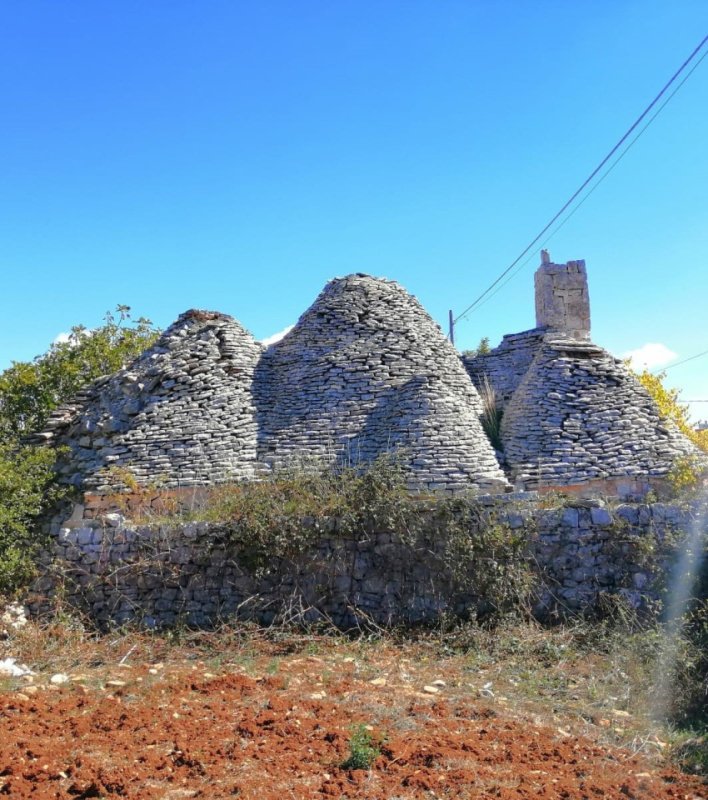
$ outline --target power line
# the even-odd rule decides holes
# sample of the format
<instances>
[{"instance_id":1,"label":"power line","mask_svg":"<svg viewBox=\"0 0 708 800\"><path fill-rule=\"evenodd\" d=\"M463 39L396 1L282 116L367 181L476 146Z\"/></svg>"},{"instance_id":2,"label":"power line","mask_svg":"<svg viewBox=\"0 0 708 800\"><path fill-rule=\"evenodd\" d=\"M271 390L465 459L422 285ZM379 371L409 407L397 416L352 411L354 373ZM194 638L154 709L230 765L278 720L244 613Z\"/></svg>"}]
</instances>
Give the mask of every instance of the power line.
<instances>
[{"instance_id":1,"label":"power line","mask_svg":"<svg viewBox=\"0 0 708 800\"><path fill-rule=\"evenodd\" d=\"M708 355L708 349L702 352L678 362L677 362L666 367L661 371L666 371L682 365L706 355Z\"/></svg>"},{"instance_id":2,"label":"power line","mask_svg":"<svg viewBox=\"0 0 708 800\"><path fill-rule=\"evenodd\" d=\"M505 270L462 312L453 321L453 325L480 303L518 263L544 235L582 192L620 148L678 77L702 48L708 40L707 34L637 119L581 185L565 203L540 232Z\"/></svg>"},{"instance_id":3,"label":"power line","mask_svg":"<svg viewBox=\"0 0 708 800\"><path fill-rule=\"evenodd\" d=\"M608 168L594 185L540 245L543 249L590 197L615 168L631 148L648 128L665 107L669 103L700 64L708 55L707 50L660 106L617 158ZM488 302L536 256L535 251L513 270L514 271L484 299L477 303L477 307L480 307Z\"/></svg>"}]
</instances>

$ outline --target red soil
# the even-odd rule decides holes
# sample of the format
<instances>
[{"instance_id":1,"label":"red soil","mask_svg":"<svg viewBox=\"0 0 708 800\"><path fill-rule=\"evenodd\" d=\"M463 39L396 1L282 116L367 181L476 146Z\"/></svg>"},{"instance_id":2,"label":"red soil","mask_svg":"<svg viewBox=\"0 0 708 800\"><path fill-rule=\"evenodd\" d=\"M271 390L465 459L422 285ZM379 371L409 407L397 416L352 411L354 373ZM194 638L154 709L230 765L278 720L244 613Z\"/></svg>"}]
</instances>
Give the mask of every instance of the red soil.
<instances>
[{"instance_id":1,"label":"red soil","mask_svg":"<svg viewBox=\"0 0 708 800\"><path fill-rule=\"evenodd\" d=\"M205 664L145 665L81 675L60 686L34 684L0 694L0 795L15 798L129 798L173 800L184 798L255 798L262 800L293 798L366 798L372 800L403 798L465 798L594 800L598 798L703 800L706 787L698 780L622 750L492 708L489 702L445 686L428 695L418 680L407 683L395 675L371 684L371 673L362 672L353 658L324 659L303 656L285 658L269 667L275 675L249 676L239 664L222 665L211 673ZM346 770L341 765L349 756L352 725L368 724L381 752L368 770Z\"/></svg>"}]
</instances>

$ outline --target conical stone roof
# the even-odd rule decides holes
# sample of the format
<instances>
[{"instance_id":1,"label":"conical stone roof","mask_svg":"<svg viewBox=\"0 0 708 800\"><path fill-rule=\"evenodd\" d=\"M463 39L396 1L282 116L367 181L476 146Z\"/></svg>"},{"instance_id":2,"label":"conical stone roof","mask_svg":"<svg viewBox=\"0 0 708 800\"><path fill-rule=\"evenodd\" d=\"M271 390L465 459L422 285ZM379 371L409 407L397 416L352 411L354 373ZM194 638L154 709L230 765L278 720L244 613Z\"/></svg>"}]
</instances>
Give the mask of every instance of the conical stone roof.
<instances>
[{"instance_id":1,"label":"conical stone roof","mask_svg":"<svg viewBox=\"0 0 708 800\"><path fill-rule=\"evenodd\" d=\"M68 480L89 489L106 489L133 479L142 484L155 483L166 487L195 486L254 476L257 437L256 412L252 395L253 372L263 349L243 327L231 317L218 313L193 310L184 313L161 336L157 342L127 367L93 384L77 398L75 403L54 413L49 428L56 442L69 445L70 455L64 467Z\"/></svg>"},{"instance_id":2,"label":"conical stone roof","mask_svg":"<svg viewBox=\"0 0 708 800\"><path fill-rule=\"evenodd\" d=\"M420 303L395 282L358 274L332 280L285 338L268 348L256 372L256 392L259 415L258 459L274 468L315 458L327 461L365 462L396 449L410 472L412 484L433 489L488 488L505 486L506 481L479 421L481 402L454 349Z\"/></svg>"},{"instance_id":3,"label":"conical stone roof","mask_svg":"<svg viewBox=\"0 0 708 800\"><path fill-rule=\"evenodd\" d=\"M624 363L592 343L546 337L539 346L535 357L505 409L502 421L502 439L512 481L524 483L528 489L540 484L567 485L612 478L665 476L679 457L695 454L696 450L675 426L661 419L655 403Z\"/></svg>"}]
</instances>

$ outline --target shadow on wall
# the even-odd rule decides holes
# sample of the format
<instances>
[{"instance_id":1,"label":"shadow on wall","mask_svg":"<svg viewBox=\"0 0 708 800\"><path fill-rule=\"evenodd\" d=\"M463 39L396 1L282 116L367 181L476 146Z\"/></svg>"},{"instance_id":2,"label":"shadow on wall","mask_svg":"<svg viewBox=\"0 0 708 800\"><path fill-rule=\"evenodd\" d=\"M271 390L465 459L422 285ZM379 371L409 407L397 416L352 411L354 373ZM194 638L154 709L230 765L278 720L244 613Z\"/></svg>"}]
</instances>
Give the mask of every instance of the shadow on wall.
<instances>
[{"instance_id":1,"label":"shadow on wall","mask_svg":"<svg viewBox=\"0 0 708 800\"><path fill-rule=\"evenodd\" d=\"M423 376L416 376L397 386L380 387L365 403L342 395L341 387L325 375L319 375L320 387L315 398L310 399L292 387L299 384L306 385L312 376L305 365L294 365L293 374L285 376L267 352L261 359L254 373L254 399L257 434L257 460L273 471L298 461L299 454L307 453L315 460L324 464L347 466L371 463L384 454L399 453L410 466L419 437L415 435L416 418L429 414L431 403L426 391L428 380Z\"/></svg>"}]
</instances>

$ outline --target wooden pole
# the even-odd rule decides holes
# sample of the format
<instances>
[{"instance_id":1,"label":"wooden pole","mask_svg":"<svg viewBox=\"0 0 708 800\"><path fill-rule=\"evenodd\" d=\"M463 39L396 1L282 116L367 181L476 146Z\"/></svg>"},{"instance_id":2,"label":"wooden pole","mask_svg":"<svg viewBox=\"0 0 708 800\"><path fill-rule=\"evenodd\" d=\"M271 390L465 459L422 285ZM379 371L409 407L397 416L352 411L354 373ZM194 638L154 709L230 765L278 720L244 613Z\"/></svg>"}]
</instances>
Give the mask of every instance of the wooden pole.
<instances>
[{"instance_id":1,"label":"wooden pole","mask_svg":"<svg viewBox=\"0 0 708 800\"><path fill-rule=\"evenodd\" d=\"M453 311L449 309L449 338L452 345L454 346L454 322Z\"/></svg>"}]
</instances>

